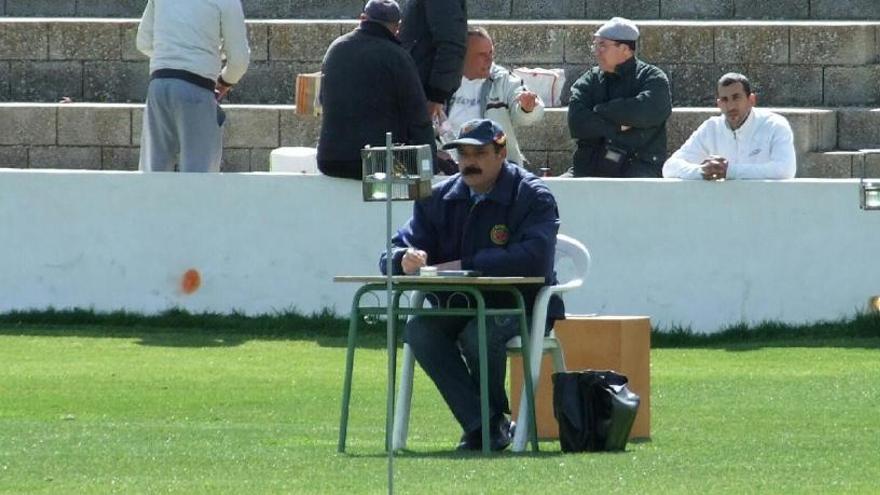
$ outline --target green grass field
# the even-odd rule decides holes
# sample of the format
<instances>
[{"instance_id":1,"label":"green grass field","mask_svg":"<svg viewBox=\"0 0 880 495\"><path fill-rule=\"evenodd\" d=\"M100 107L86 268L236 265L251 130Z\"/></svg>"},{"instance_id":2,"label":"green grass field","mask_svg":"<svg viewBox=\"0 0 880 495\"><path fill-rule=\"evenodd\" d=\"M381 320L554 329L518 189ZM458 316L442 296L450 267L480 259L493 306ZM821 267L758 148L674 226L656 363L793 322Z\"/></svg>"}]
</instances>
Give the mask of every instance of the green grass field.
<instances>
[{"instance_id":1,"label":"green grass field","mask_svg":"<svg viewBox=\"0 0 880 495\"><path fill-rule=\"evenodd\" d=\"M348 453L335 453L345 344L342 329L328 320L302 320L313 328L274 332L257 325L249 330L219 321L173 327L167 322L128 325L50 324L0 318L0 493L211 493L383 493L386 489L386 456L384 452L385 370L384 334L377 330L367 333L357 354ZM417 372L409 448L395 459L395 489L402 493L879 493L880 481L880 320L872 317L848 334L813 329L806 337L773 338L771 334L725 339L658 339L652 352L652 441L629 445L625 453L561 454L556 443L545 441L539 454L460 455L451 451L460 433L433 386Z\"/></svg>"}]
</instances>

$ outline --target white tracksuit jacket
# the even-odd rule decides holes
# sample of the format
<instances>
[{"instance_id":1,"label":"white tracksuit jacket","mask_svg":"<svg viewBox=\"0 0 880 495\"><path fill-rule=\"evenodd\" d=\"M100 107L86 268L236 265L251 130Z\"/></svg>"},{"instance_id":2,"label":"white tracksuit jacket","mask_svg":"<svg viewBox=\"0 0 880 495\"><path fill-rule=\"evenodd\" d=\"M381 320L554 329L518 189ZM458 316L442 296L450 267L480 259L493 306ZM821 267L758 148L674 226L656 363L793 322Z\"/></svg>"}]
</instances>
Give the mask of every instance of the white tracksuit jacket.
<instances>
[{"instance_id":1,"label":"white tracksuit jacket","mask_svg":"<svg viewBox=\"0 0 880 495\"><path fill-rule=\"evenodd\" d=\"M716 155L726 158L728 162L727 179L789 179L794 177L796 172L796 158L793 141L793 134L787 119L775 113L759 108L752 108L745 122L735 131L730 128L723 115L713 117L705 121L689 138L663 165L663 176L667 178L702 179L701 162L711 155Z\"/></svg>"}]
</instances>

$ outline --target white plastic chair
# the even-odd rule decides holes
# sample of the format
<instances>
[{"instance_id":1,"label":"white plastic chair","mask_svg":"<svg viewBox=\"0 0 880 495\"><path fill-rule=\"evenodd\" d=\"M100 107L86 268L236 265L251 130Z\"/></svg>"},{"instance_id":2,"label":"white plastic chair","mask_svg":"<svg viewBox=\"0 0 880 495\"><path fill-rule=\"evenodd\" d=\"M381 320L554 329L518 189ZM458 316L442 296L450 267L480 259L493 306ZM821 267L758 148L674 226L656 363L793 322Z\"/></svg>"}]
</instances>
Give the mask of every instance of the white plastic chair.
<instances>
[{"instance_id":1,"label":"white plastic chair","mask_svg":"<svg viewBox=\"0 0 880 495\"><path fill-rule=\"evenodd\" d=\"M545 336L545 329L548 305L552 295L569 291L581 286L588 274L591 260L589 252L583 244L573 238L560 234L557 237L555 257L556 268L558 272L562 261L569 261L573 264L571 279L552 286L545 286L538 292L533 306L531 326L531 349L542 349L542 353L532 352L530 367L535 388L539 382L542 356L549 351L553 357L555 371L565 371L564 358L561 347L552 330ZM409 345L405 343L401 363L402 369L395 409L392 442L392 448L398 450L406 447L411 406L413 377L415 360ZM529 415L527 400L521 400L518 415L523 426L516 428L513 444L513 450L519 452L524 450L528 439L528 430L524 422ZM519 337L515 337L507 343L508 352L516 352L521 349L521 341ZM411 299L413 307L421 307L425 298L423 293L416 292ZM524 383L521 397L526 397Z\"/></svg>"}]
</instances>

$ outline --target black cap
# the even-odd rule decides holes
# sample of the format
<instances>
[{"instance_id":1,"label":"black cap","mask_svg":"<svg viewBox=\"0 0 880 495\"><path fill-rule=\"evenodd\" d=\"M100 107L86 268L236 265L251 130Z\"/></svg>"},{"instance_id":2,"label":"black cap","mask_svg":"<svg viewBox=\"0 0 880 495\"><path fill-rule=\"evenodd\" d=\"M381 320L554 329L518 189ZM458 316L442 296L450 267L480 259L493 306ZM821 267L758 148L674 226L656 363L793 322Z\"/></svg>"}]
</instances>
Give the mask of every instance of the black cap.
<instances>
[{"instance_id":1,"label":"black cap","mask_svg":"<svg viewBox=\"0 0 880 495\"><path fill-rule=\"evenodd\" d=\"M392 23L400 21L401 15L399 4L394 0L369 0L364 9L364 13L368 19L379 22L386 23Z\"/></svg>"}]
</instances>

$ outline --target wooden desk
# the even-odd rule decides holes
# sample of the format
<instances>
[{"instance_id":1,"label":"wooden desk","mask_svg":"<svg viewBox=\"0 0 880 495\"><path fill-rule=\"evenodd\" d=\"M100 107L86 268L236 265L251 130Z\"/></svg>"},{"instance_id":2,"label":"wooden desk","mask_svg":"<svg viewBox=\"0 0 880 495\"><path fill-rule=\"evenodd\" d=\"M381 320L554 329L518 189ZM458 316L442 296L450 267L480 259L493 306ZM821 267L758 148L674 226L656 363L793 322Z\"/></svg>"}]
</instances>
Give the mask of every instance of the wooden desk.
<instances>
[{"instance_id":1,"label":"wooden desk","mask_svg":"<svg viewBox=\"0 0 880 495\"><path fill-rule=\"evenodd\" d=\"M527 361L530 354L528 324L522 295L516 286L526 284L544 284L544 277L494 277L392 276L391 280L392 290L391 312L390 361L392 369L396 368L396 330L394 326L398 316L472 316L477 319L480 366L480 382L482 445L484 453L490 453L489 426L488 379L486 325L486 317L500 315L518 316L520 323L520 329L523 346L523 356ZM344 452L346 439L354 355L359 321L366 315L387 315L388 307L378 302L371 306L361 306L361 298L368 293L387 290L387 276L336 276L333 281L362 284L353 297L350 319L338 447L338 452ZM472 297L477 307L456 308L444 307L400 307L400 298L407 291L460 293ZM517 305L513 308L486 308L483 295L487 292L506 292L512 295ZM531 374L524 368L523 377L526 383L527 399L531 405L529 427L533 450L538 451L537 433L535 429L533 388ZM387 388L389 409L386 414L386 450L391 448L390 437L393 422L394 378L392 373Z\"/></svg>"}]
</instances>

